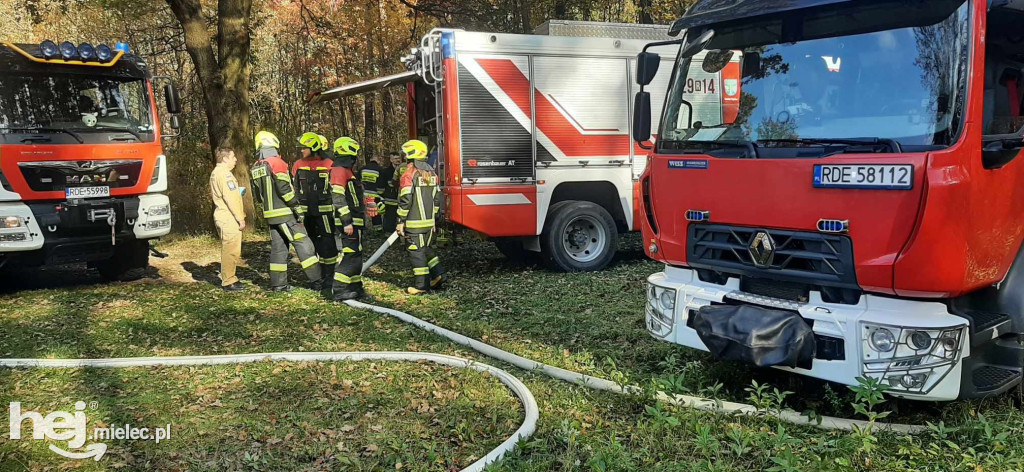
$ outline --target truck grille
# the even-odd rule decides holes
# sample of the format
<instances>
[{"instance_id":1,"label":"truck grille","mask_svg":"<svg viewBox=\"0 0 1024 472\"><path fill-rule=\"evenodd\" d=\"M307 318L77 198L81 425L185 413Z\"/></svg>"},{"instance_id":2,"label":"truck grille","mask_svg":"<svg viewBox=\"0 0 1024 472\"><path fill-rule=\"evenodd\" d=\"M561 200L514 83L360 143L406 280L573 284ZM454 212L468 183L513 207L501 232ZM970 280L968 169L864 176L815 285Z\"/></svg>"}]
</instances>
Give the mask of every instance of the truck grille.
<instances>
[{"instance_id":1,"label":"truck grille","mask_svg":"<svg viewBox=\"0 0 1024 472\"><path fill-rule=\"evenodd\" d=\"M143 160L83 160L79 161L36 161L19 163L19 169L31 189L38 192L51 191L63 191L68 187L95 186L107 186L111 188L132 187L138 183L143 164Z\"/></svg>"},{"instance_id":2,"label":"truck grille","mask_svg":"<svg viewBox=\"0 0 1024 472\"><path fill-rule=\"evenodd\" d=\"M687 244L689 265L696 268L705 268L752 277L828 286L857 288L852 243L848 236L832 234L705 224L690 224ZM769 238L770 256L764 258L766 234ZM750 249L758 241L758 248Z\"/></svg>"}]
</instances>

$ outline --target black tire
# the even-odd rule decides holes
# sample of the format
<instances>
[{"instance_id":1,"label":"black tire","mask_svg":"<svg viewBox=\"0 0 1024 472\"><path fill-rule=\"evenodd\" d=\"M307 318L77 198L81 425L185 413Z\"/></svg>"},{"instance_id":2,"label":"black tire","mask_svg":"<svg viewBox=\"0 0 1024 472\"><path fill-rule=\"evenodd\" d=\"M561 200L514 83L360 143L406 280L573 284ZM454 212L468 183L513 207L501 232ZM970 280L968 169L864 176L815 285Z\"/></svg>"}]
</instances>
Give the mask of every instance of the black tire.
<instances>
[{"instance_id":1,"label":"black tire","mask_svg":"<svg viewBox=\"0 0 1024 472\"><path fill-rule=\"evenodd\" d=\"M114 255L110 258L96 263L95 267L101 276L108 281L118 281L125 280L127 276L131 271L148 267L149 263L149 248L148 241L142 240L137 240L125 243L117 249Z\"/></svg>"},{"instance_id":2,"label":"black tire","mask_svg":"<svg viewBox=\"0 0 1024 472\"><path fill-rule=\"evenodd\" d=\"M565 201L552 206L549 212L541 238L542 254L548 266L554 270L569 272L580 272L601 270L613 260L618 246L618 232L616 223L610 214L600 205L584 201Z\"/></svg>"},{"instance_id":3,"label":"black tire","mask_svg":"<svg viewBox=\"0 0 1024 472\"><path fill-rule=\"evenodd\" d=\"M529 265L533 265L539 262L539 253L529 250L525 248L522 240L517 238L493 238L492 240L497 250L509 260L512 264Z\"/></svg>"}]
</instances>

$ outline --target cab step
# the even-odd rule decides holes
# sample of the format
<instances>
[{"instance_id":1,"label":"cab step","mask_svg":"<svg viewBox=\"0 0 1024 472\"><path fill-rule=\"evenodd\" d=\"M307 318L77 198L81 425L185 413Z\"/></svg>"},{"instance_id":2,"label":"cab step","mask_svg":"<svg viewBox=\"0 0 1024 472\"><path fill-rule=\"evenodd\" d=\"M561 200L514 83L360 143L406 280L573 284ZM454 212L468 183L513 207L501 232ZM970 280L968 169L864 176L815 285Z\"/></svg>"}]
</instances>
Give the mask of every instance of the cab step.
<instances>
[{"instance_id":1,"label":"cab step","mask_svg":"<svg viewBox=\"0 0 1024 472\"><path fill-rule=\"evenodd\" d=\"M1006 391L1020 383L1022 379L1020 371L1013 370L1001 367L989 365L983 365L976 369L972 373L972 382L977 393L983 395L994 395L1002 393Z\"/></svg>"},{"instance_id":2,"label":"cab step","mask_svg":"<svg viewBox=\"0 0 1024 472\"><path fill-rule=\"evenodd\" d=\"M1012 327L1012 320L1007 314L978 311L968 311L961 315L970 319L970 334L971 346L976 347L996 339L1005 334L1009 333Z\"/></svg>"}]
</instances>

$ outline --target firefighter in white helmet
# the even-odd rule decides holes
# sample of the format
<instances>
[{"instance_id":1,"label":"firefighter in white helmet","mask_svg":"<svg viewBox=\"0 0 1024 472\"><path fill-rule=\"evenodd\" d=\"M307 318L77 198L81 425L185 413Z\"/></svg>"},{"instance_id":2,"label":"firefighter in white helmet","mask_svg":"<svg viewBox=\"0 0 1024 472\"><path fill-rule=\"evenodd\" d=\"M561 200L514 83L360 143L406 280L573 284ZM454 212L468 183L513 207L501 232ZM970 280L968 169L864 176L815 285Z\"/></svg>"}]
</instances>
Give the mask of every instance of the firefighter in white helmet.
<instances>
[{"instance_id":1,"label":"firefighter in white helmet","mask_svg":"<svg viewBox=\"0 0 1024 472\"><path fill-rule=\"evenodd\" d=\"M289 255L289 245L293 246L299 258L301 266L314 286L321 283L321 276L314 247L303 226L297 219L297 209L298 204L287 165L281 157L279 151L279 142L276 136L266 131L260 131L255 137L256 161L251 168L251 175L254 198L261 207L263 215L270 227L271 236L270 277L271 291L291 291L288 283L287 266Z\"/></svg>"},{"instance_id":2,"label":"firefighter in white helmet","mask_svg":"<svg viewBox=\"0 0 1024 472\"><path fill-rule=\"evenodd\" d=\"M419 295L440 287L445 280L442 266L432 247L437 234L435 218L439 211L442 199L437 175L427 161L427 146L420 140L410 140L401 147L407 161L400 178L396 230L404 239L413 269L415 281L413 286L407 288L408 294Z\"/></svg>"}]
</instances>

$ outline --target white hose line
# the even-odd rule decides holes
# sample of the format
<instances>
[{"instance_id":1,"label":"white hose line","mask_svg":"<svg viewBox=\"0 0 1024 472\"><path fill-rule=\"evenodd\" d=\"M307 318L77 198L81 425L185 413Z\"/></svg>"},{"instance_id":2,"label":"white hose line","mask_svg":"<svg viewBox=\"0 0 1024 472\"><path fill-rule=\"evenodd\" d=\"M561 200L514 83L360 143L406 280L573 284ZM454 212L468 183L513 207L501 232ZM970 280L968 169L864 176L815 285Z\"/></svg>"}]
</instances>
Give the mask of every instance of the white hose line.
<instances>
[{"instance_id":1,"label":"white hose line","mask_svg":"<svg viewBox=\"0 0 1024 472\"><path fill-rule=\"evenodd\" d=\"M461 471L466 472L481 472L488 465L498 461L514 449L519 441L528 438L535 432L539 415L539 408L531 391L517 378L502 369L467 359L441 354L414 352L336 352L302 353L283 352L233 355L119 358L107 359L0 359L0 367L19 368L37 367L48 368L118 368L163 366L167 367L184 366L205 366L275 361L308 362L365 361L402 361L417 362L426 361L447 366L485 372L495 377L510 389L519 399L525 410L524 421L514 434L486 455Z\"/></svg>"},{"instance_id":2,"label":"white hose line","mask_svg":"<svg viewBox=\"0 0 1024 472\"><path fill-rule=\"evenodd\" d=\"M502 361L528 371L536 371L553 378L594 389L624 394L642 394L643 388L633 385L622 385L602 378L590 376L545 364L525 358L444 328L397 310L351 300L344 302L353 307L366 309L391 316L430 332L434 333L489 357ZM748 404L707 399L686 395L672 395L658 391L655 396L658 400L685 407L720 414L735 414L772 416L791 424L816 427L828 430L838 430L851 431L857 428L862 430L871 424L867 421L824 416L820 416L813 420L793 410L767 411ZM874 429L907 434L913 434L926 430L925 426L889 423L874 423Z\"/></svg>"}]
</instances>

